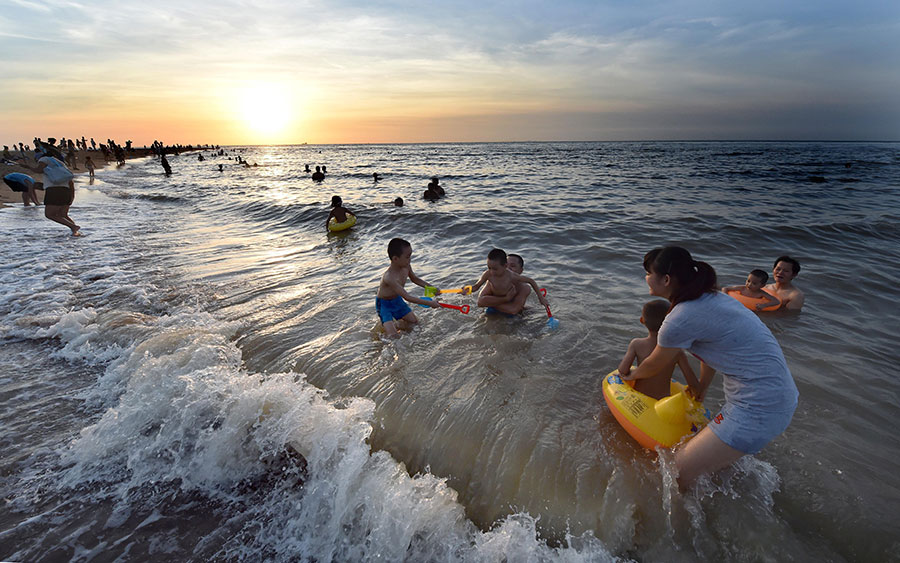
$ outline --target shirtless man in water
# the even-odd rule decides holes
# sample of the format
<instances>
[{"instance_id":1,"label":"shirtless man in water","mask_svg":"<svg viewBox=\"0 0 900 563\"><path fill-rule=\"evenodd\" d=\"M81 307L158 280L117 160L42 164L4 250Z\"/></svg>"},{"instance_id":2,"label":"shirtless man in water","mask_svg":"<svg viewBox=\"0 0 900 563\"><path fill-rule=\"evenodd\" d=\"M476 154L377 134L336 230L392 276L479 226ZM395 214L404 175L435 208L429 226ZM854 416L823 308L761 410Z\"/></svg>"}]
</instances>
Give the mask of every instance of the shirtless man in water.
<instances>
[{"instance_id":1,"label":"shirtless man in water","mask_svg":"<svg viewBox=\"0 0 900 563\"><path fill-rule=\"evenodd\" d=\"M801 310L804 302L804 296L803 292L792 284L792 280L800 273L800 263L796 260L788 256L782 256L776 259L773 268L773 275L774 283L770 284L765 287L765 291L771 294L780 300L782 304L779 310Z\"/></svg>"},{"instance_id":2,"label":"shirtless man in water","mask_svg":"<svg viewBox=\"0 0 900 563\"><path fill-rule=\"evenodd\" d=\"M472 285L471 292L477 291L484 285L485 287L478 299L477 306L487 307L486 312L491 313L517 314L522 311L526 299L533 287L542 305L548 306L546 298L541 294L537 284L533 279L521 275L523 263L518 255L509 255L514 259L510 262L505 252L500 249L494 249L487 255L487 269L476 284Z\"/></svg>"}]
</instances>

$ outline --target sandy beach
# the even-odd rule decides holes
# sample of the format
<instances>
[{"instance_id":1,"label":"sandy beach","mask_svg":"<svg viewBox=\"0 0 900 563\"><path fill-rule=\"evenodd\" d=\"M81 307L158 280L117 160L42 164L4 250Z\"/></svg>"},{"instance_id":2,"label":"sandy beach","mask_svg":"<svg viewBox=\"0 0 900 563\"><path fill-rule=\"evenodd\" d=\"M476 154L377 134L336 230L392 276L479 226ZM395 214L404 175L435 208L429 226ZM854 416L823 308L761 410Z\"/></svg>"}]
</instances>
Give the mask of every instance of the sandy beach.
<instances>
[{"instance_id":1,"label":"sandy beach","mask_svg":"<svg viewBox=\"0 0 900 563\"><path fill-rule=\"evenodd\" d=\"M76 154L77 169L71 170L78 176L87 176L88 172L84 165L87 155L91 157L96 170L115 165L114 156L111 156L110 162L106 162L101 151L90 151L78 150ZM16 204L22 205L22 198L20 193L14 192L4 182L0 182L0 207ZM42 182L41 175L23 166L16 164L5 164L0 168L3 176L15 172L26 174L34 178L36 182ZM152 154L152 150L148 148L136 148L130 152L126 152L126 159L141 158ZM43 199L43 190L37 190L39 199ZM16 149L14 156L20 154ZM31 166L37 165L32 161Z\"/></svg>"}]
</instances>

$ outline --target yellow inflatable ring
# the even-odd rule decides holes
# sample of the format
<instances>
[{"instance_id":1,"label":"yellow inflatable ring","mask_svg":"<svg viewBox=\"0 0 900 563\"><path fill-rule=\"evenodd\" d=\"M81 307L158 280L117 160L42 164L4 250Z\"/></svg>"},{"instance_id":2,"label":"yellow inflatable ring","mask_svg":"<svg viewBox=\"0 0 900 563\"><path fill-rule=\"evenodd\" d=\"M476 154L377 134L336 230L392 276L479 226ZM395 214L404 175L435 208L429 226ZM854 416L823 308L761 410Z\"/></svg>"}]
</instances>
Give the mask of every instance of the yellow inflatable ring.
<instances>
[{"instance_id":1,"label":"yellow inflatable ring","mask_svg":"<svg viewBox=\"0 0 900 563\"><path fill-rule=\"evenodd\" d=\"M357 220L355 215L348 213L345 221L338 223L335 217L331 218L328 223L328 229L332 232L336 232L348 229L354 226Z\"/></svg>"},{"instance_id":2,"label":"yellow inflatable ring","mask_svg":"<svg viewBox=\"0 0 900 563\"><path fill-rule=\"evenodd\" d=\"M740 291L729 291L727 294L741 302L744 306L752 311L757 312L756 305L768 302L766 299L748 297L741 294ZM775 311L782 305L778 304L779 305L774 305L761 309L761 311ZM765 292L770 294L769 292Z\"/></svg>"},{"instance_id":3,"label":"yellow inflatable ring","mask_svg":"<svg viewBox=\"0 0 900 563\"><path fill-rule=\"evenodd\" d=\"M697 433L709 422L711 415L707 409L684 393L685 386L673 380L670 385L671 396L658 401L633 389L629 383L622 380L615 369L603 379L603 395L610 410L624 430L636 440L643 448L652 449L659 447L670 448L684 439Z\"/></svg>"}]
</instances>

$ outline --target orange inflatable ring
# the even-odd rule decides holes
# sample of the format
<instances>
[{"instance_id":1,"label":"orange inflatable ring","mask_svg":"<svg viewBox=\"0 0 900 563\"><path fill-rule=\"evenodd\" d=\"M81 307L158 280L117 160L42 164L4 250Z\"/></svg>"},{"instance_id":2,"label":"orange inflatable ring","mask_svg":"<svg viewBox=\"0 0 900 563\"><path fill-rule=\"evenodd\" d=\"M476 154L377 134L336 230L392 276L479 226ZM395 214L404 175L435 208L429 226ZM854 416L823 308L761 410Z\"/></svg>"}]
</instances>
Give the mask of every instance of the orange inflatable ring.
<instances>
[{"instance_id":1,"label":"orange inflatable ring","mask_svg":"<svg viewBox=\"0 0 900 563\"><path fill-rule=\"evenodd\" d=\"M756 312L760 312L755 308L759 304L769 302L765 299L748 297L741 294L740 291L733 290L726 293L737 300L750 310ZM778 305L774 305L761 309L761 311L775 311L781 306L780 302ZM772 294L766 291L770 296ZM777 297L773 295L773 297Z\"/></svg>"}]
</instances>

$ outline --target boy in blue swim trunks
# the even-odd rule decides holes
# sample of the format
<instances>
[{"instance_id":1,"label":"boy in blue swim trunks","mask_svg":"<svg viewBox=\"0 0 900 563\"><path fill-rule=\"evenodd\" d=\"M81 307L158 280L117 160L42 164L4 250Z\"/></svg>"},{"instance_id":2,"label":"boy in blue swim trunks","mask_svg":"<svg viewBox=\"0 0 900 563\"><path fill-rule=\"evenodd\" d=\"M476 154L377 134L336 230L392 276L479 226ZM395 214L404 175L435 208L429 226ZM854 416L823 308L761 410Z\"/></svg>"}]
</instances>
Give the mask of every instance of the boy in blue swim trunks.
<instances>
[{"instance_id":1,"label":"boy in blue swim trunks","mask_svg":"<svg viewBox=\"0 0 900 563\"><path fill-rule=\"evenodd\" d=\"M440 305L434 300L427 300L413 296L404 290L407 279L424 288L427 284L413 272L410 264L412 251L410 243L404 239L394 238L388 243L388 254L391 264L382 277L376 298L376 310L387 335L392 338L398 337L397 326L397 321L402 321L408 324L415 324L419 321L404 300L437 309Z\"/></svg>"}]
</instances>

